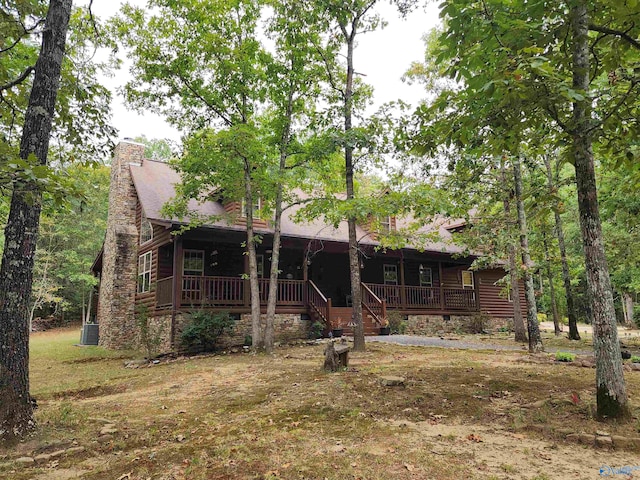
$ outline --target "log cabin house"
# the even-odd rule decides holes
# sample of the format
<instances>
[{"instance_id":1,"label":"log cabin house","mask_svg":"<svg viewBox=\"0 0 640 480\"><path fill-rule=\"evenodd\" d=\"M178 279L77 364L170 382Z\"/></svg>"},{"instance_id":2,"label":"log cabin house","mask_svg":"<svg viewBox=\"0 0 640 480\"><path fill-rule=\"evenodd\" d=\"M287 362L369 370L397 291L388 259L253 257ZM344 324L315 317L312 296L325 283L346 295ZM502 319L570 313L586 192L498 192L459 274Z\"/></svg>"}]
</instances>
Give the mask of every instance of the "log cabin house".
<instances>
[{"instance_id":1,"label":"log cabin house","mask_svg":"<svg viewBox=\"0 0 640 480\"><path fill-rule=\"evenodd\" d=\"M164 350L175 347L189 311L201 308L229 311L237 317L235 333L228 343L242 344L250 331L248 272L248 262L241 246L246 238L241 201L212 201L201 204L191 203L190 207L207 216L219 216L219 221L175 235L184 223L161 214L162 206L175 195L174 185L180 181L179 175L166 163L144 159L144 146L125 139L116 148L112 166L108 221L104 245L93 266L94 273L100 277L97 318L100 329L100 344L110 348L135 347L140 339L136 312L144 305L148 319L162 338ZM407 333L428 334L451 325L460 328L480 314L495 320L506 321L514 316L512 299L502 293L503 287L497 283L506 273L500 268L473 271L469 268L475 257L460 258L461 248L446 241L430 244L424 252L409 248L399 250L377 250L376 233L367 231L367 226L359 226L364 321L366 334L377 334L391 312L398 312L406 322ZM277 341L308 337L312 322L321 321L326 330L339 327L350 333L351 305L346 221L336 229L317 220L306 224L293 222L294 207L283 216L279 282L275 327ZM255 227L264 237L257 250L261 297L266 308L272 234L268 220L257 220ZM382 222L384 228L394 230L401 220L391 217ZM427 228L438 228L444 240L452 236L444 224ZM459 224L450 223L451 228L460 228Z\"/></svg>"}]
</instances>

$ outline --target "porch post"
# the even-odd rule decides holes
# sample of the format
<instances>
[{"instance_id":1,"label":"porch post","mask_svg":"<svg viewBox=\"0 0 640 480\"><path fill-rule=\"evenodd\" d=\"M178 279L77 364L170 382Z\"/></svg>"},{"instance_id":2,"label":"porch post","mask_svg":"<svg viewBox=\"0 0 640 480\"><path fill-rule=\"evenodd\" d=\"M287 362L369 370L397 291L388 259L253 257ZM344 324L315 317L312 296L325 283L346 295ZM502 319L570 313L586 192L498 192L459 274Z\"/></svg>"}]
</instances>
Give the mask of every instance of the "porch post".
<instances>
[{"instance_id":1,"label":"porch post","mask_svg":"<svg viewBox=\"0 0 640 480\"><path fill-rule=\"evenodd\" d=\"M181 305L182 286L182 255L183 257L182 239L181 235L175 235L173 242L173 263L172 267L173 271L172 288L172 305L171 328L171 341L172 345L175 345L175 336L176 326L175 324L176 314Z\"/></svg>"},{"instance_id":2,"label":"porch post","mask_svg":"<svg viewBox=\"0 0 640 480\"><path fill-rule=\"evenodd\" d=\"M308 306L308 268L306 256L306 247L303 251L302 269L303 271L303 301L305 306Z\"/></svg>"},{"instance_id":3,"label":"porch post","mask_svg":"<svg viewBox=\"0 0 640 480\"><path fill-rule=\"evenodd\" d=\"M444 290L443 271L442 266L442 262L438 260L439 280L439 290L440 304L441 310L445 310Z\"/></svg>"},{"instance_id":4,"label":"porch post","mask_svg":"<svg viewBox=\"0 0 640 480\"><path fill-rule=\"evenodd\" d=\"M402 308L406 308L406 298L405 279L404 258L401 250L400 269L400 300Z\"/></svg>"},{"instance_id":5,"label":"porch post","mask_svg":"<svg viewBox=\"0 0 640 480\"><path fill-rule=\"evenodd\" d=\"M475 309L476 311L480 311L480 303L479 288L480 276L475 274L480 272L476 271L472 271L472 273L474 281L474 285L475 305Z\"/></svg>"},{"instance_id":6,"label":"porch post","mask_svg":"<svg viewBox=\"0 0 640 480\"><path fill-rule=\"evenodd\" d=\"M243 286L244 306L247 307L250 305L250 290L249 279L245 278L243 281ZM243 272L248 278L249 272L249 256L244 254L244 268Z\"/></svg>"}]
</instances>

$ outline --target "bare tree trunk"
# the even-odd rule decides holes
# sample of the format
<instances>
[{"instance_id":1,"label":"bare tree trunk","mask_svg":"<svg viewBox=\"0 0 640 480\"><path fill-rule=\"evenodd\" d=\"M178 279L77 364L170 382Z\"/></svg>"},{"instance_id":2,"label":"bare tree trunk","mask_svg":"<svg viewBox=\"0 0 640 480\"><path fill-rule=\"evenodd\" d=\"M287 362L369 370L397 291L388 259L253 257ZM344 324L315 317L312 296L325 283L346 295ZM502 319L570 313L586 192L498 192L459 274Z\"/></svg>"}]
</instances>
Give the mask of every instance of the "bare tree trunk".
<instances>
[{"instance_id":1,"label":"bare tree trunk","mask_svg":"<svg viewBox=\"0 0 640 480\"><path fill-rule=\"evenodd\" d=\"M621 301L623 309L623 313L624 323L628 326L634 326L634 306L633 297L630 293L626 292L621 292Z\"/></svg>"},{"instance_id":2,"label":"bare tree trunk","mask_svg":"<svg viewBox=\"0 0 640 480\"><path fill-rule=\"evenodd\" d=\"M604 248L597 196L594 161L592 148L591 99L589 92L589 82L590 58L588 28L588 9L586 0L576 0L571 9L571 31L573 39L573 88L577 91L583 92L584 99L575 101L573 105L573 158L575 167L581 230L584 248L587 282L587 296L589 300L593 330L593 339L596 361L597 414L601 418L622 418L630 415L622 366L611 283Z\"/></svg>"},{"instance_id":3,"label":"bare tree trunk","mask_svg":"<svg viewBox=\"0 0 640 480\"><path fill-rule=\"evenodd\" d=\"M568 338L571 340L581 340L577 326L577 317L572 289L570 276L567 258L562 219L557 208L554 208L555 226L554 232L558 241L558 245L560 253L563 283L565 292L569 330ZM544 162L547 172L548 185L550 194L555 195L557 190L554 184L550 160L547 155L543 155Z\"/></svg>"},{"instance_id":4,"label":"bare tree trunk","mask_svg":"<svg viewBox=\"0 0 640 480\"><path fill-rule=\"evenodd\" d=\"M522 177L520 160L517 155L513 157L513 168L520 237L521 253L524 273L525 285L525 292L527 307L527 322L529 342L529 352L534 353L544 351L544 348L540 334L538 321L532 272L532 264L529 251L528 232L523 199L523 192Z\"/></svg>"},{"instance_id":5,"label":"bare tree trunk","mask_svg":"<svg viewBox=\"0 0 640 480\"><path fill-rule=\"evenodd\" d=\"M524 343L529 341L528 339L524 323L524 319L522 313L522 308L520 298L520 287L517 264L517 254L515 246L510 246L509 251L509 261L510 277L511 297L513 302L514 318L515 341Z\"/></svg>"},{"instance_id":6,"label":"bare tree trunk","mask_svg":"<svg viewBox=\"0 0 640 480\"><path fill-rule=\"evenodd\" d=\"M556 336L559 336L562 332L555 294L555 289L550 256L548 242L546 232L543 230L543 241L545 256L546 268L549 285L549 291L551 307L554 325L554 332Z\"/></svg>"},{"instance_id":7,"label":"bare tree trunk","mask_svg":"<svg viewBox=\"0 0 640 480\"><path fill-rule=\"evenodd\" d=\"M28 313L33 277L33 269L42 197L39 186L28 181L15 183L5 231L5 244L0 271L0 440L12 440L21 437L34 426L32 406L29 391L29 348ZM51 0L46 18L41 50L36 65L34 78L21 139L20 158L26 159L33 154L41 165L46 165L51 130L72 4L72 0Z\"/></svg>"},{"instance_id":8,"label":"bare tree trunk","mask_svg":"<svg viewBox=\"0 0 640 480\"><path fill-rule=\"evenodd\" d=\"M253 226L253 208L254 202L251 184L251 166L245 158L244 168L245 186L245 206L247 241L247 249L249 264L250 303L252 334L252 346L254 350L261 350L265 349L264 333L261 320L261 314L259 284L257 269L256 245Z\"/></svg>"},{"instance_id":9,"label":"bare tree trunk","mask_svg":"<svg viewBox=\"0 0 640 480\"><path fill-rule=\"evenodd\" d=\"M352 315L354 324L354 351L365 351L365 344L364 329L362 313L360 262L356 228L356 220L355 216L349 216L348 221L349 258L352 304L353 311ZM353 64L353 54L356 31L356 21L347 35L346 27L342 26L343 34L347 43L347 77L344 98L345 113L344 129L346 135L352 128L353 90L354 69ZM353 157L353 148L345 142L345 169L347 202L353 200L355 195L353 179L354 172Z\"/></svg>"},{"instance_id":10,"label":"bare tree trunk","mask_svg":"<svg viewBox=\"0 0 640 480\"><path fill-rule=\"evenodd\" d=\"M510 281L511 297L513 302L514 322L515 341L524 343L528 341L523 318L519 292L520 288L518 271L516 259L517 257L517 250L515 245L509 245L509 265ZM508 188L503 200L503 206L506 220L510 226L512 221L510 196L511 194L511 188ZM504 186L508 185L506 173L503 160L501 164L501 175Z\"/></svg>"},{"instance_id":11,"label":"bare tree trunk","mask_svg":"<svg viewBox=\"0 0 640 480\"><path fill-rule=\"evenodd\" d=\"M277 186L275 203L274 235L273 240L269 286L269 294L267 304L265 336L265 348L268 353L272 352L274 348L274 323L277 300L279 261L279 257L281 245L281 224L283 209L282 203L283 199L283 191L284 185L280 181ZM286 124L283 130L280 142L280 156L278 169L279 173L278 177L281 178L286 168L286 162L288 154L288 149L291 136L291 126L293 111L293 92L289 91L287 102L286 115Z\"/></svg>"}]
</instances>

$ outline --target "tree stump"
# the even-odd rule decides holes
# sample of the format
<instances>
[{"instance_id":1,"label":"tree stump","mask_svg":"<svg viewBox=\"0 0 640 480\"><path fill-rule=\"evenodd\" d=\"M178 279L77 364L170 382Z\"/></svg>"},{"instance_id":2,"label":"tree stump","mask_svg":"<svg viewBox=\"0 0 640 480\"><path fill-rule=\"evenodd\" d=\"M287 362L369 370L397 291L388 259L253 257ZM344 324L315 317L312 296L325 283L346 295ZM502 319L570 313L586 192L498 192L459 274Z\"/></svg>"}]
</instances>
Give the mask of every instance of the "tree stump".
<instances>
[{"instance_id":1,"label":"tree stump","mask_svg":"<svg viewBox=\"0 0 640 480\"><path fill-rule=\"evenodd\" d=\"M327 346L324 352L325 356L324 365L324 370L330 372L335 372L342 368L346 368L348 365L348 353L351 348L347 345L340 345L336 347L332 340Z\"/></svg>"}]
</instances>

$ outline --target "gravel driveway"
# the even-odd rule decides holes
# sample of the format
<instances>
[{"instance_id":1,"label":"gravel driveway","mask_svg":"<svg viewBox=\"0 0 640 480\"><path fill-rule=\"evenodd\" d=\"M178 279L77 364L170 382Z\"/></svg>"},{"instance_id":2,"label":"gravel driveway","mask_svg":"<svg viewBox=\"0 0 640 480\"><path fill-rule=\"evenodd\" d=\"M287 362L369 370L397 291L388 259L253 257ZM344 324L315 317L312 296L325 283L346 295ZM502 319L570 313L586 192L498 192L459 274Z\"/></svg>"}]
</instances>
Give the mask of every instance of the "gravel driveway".
<instances>
[{"instance_id":1,"label":"gravel driveway","mask_svg":"<svg viewBox=\"0 0 640 480\"><path fill-rule=\"evenodd\" d=\"M433 337L410 335L391 335L387 336L376 336L366 337L366 342L380 342L411 346L418 346L448 348L476 350L493 350L516 351L527 351L527 347L519 345L507 345L491 343L490 341L476 342L467 340L451 339L447 339L447 337ZM556 347L551 347L546 349L547 353L554 353L558 351L568 352L583 355L593 355L593 350L574 350L560 349Z\"/></svg>"}]
</instances>

